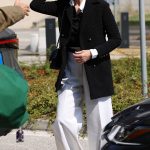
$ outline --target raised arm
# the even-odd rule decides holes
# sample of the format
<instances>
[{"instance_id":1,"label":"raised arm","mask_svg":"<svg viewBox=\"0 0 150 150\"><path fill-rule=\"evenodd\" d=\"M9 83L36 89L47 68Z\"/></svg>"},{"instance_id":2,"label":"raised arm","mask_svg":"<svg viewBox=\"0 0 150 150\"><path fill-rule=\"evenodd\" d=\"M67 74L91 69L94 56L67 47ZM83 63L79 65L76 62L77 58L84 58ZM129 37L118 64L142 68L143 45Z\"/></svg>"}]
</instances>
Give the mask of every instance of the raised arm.
<instances>
[{"instance_id":1,"label":"raised arm","mask_svg":"<svg viewBox=\"0 0 150 150\"><path fill-rule=\"evenodd\" d=\"M35 11L41 13L49 15L56 16L57 17L58 16L57 9L57 4L58 6L57 1L47 2L45 1L47 0L32 0L32 2L30 4L30 8Z\"/></svg>"}]
</instances>

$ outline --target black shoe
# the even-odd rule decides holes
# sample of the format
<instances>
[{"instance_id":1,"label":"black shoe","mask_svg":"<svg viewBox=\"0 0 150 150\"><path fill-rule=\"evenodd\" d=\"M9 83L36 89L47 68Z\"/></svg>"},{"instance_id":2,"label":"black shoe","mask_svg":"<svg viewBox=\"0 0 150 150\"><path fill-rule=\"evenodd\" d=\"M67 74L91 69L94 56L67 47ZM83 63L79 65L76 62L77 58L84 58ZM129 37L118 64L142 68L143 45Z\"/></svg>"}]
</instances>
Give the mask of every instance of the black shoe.
<instances>
[{"instance_id":1,"label":"black shoe","mask_svg":"<svg viewBox=\"0 0 150 150\"><path fill-rule=\"evenodd\" d=\"M23 130L19 129L16 133L16 142L24 142L24 134Z\"/></svg>"}]
</instances>

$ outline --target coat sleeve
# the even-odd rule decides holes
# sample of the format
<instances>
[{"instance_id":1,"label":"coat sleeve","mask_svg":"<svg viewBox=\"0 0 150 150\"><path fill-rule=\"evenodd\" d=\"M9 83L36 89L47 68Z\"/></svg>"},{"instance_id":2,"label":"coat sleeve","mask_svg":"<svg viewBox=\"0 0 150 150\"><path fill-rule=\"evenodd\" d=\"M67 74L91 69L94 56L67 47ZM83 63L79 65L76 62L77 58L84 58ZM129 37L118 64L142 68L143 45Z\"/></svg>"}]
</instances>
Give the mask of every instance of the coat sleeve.
<instances>
[{"instance_id":1,"label":"coat sleeve","mask_svg":"<svg viewBox=\"0 0 150 150\"><path fill-rule=\"evenodd\" d=\"M30 4L30 8L35 11L41 13L49 15L56 16L57 17L58 16L57 9L57 1L46 2L46 0L32 0L32 2Z\"/></svg>"},{"instance_id":2,"label":"coat sleeve","mask_svg":"<svg viewBox=\"0 0 150 150\"><path fill-rule=\"evenodd\" d=\"M104 43L100 45L99 44L96 48L98 51L98 55L101 57L106 55L121 44L121 39L120 35L116 22L112 13L110 9L109 4L105 2L104 5L102 18L103 22L103 26L105 31L104 31L106 34L108 38L108 40Z\"/></svg>"},{"instance_id":3,"label":"coat sleeve","mask_svg":"<svg viewBox=\"0 0 150 150\"><path fill-rule=\"evenodd\" d=\"M15 23L24 18L24 14L21 8L17 6L7 6L5 7L1 7L0 10L0 31L1 31L11 25Z\"/></svg>"}]
</instances>

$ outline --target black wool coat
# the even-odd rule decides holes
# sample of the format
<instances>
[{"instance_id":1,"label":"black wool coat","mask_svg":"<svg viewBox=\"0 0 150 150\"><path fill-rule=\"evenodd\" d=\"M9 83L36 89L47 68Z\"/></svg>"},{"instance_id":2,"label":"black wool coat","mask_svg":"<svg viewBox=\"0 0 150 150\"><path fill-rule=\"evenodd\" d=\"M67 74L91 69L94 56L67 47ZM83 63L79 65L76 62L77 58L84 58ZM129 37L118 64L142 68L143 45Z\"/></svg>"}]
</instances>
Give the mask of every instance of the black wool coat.
<instances>
[{"instance_id":1,"label":"black wool coat","mask_svg":"<svg viewBox=\"0 0 150 150\"><path fill-rule=\"evenodd\" d=\"M109 53L121 44L121 40L117 25L110 9L108 3L103 0L86 0L85 6L83 11L83 15L80 24L80 45L81 49L97 49L98 53L97 57L88 61L84 64L88 82L89 86L90 93L91 99L94 99L106 96L111 96L114 92L112 77L110 56ZM60 41L62 48L61 55L62 53L62 63L61 67L56 84L56 90L59 90L61 87L61 80L63 76L65 67L67 62L67 49L66 51L67 44L71 31L73 10L69 3L70 0L61 0L49 2L46 2L46 0L32 0L30 7L35 11L45 14L52 15L58 17L59 25L62 29L60 37ZM106 42L106 36L107 35L108 39ZM62 20L62 15L64 12L63 18Z\"/></svg>"}]
</instances>

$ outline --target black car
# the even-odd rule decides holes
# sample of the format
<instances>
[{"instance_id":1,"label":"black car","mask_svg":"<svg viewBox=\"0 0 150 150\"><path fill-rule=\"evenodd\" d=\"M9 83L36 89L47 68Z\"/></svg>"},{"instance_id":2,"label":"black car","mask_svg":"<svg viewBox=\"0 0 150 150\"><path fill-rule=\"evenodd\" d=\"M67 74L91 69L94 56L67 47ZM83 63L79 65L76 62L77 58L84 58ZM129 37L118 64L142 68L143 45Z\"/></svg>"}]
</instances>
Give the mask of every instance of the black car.
<instances>
[{"instance_id":1,"label":"black car","mask_svg":"<svg viewBox=\"0 0 150 150\"><path fill-rule=\"evenodd\" d=\"M102 150L150 150L150 99L146 99L146 100L132 106L117 114L113 117L111 122L105 127L103 137L107 142L106 143L103 147Z\"/></svg>"}]
</instances>

